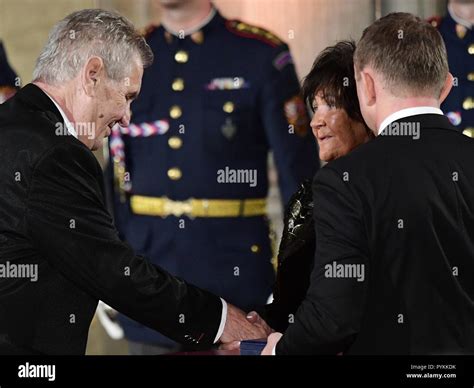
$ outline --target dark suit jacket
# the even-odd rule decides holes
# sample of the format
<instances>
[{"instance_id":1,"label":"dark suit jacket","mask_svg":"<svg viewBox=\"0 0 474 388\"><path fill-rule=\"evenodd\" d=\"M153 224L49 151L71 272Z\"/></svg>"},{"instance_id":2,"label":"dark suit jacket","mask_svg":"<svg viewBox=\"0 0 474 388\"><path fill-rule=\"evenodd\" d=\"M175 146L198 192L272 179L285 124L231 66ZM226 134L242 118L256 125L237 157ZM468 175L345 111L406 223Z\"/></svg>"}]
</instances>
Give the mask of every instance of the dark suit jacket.
<instances>
[{"instance_id":1,"label":"dark suit jacket","mask_svg":"<svg viewBox=\"0 0 474 388\"><path fill-rule=\"evenodd\" d=\"M0 262L4 270L0 282L0 354L21 353L84 354L89 326L99 299L136 320L182 343L212 344L220 323L222 308L219 298L174 277L135 254L128 245L120 241L105 206L102 171L92 152L78 140L71 136L57 135L56 130L63 122L60 114L50 99L37 87L30 84L0 107ZM15 278L11 268L19 264L35 265L38 269L38 279L35 283L29 278ZM10 269L6 277L5 268Z\"/></svg>"},{"instance_id":2,"label":"dark suit jacket","mask_svg":"<svg viewBox=\"0 0 474 388\"><path fill-rule=\"evenodd\" d=\"M359 147L348 155L329 163L316 175L313 186L316 239L315 266L306 298L298 310L294 324L290 325L276 349L276 354L307 354L344 352L348 354L439 354L474 353L474 140L459 133L443 115L426 114L409 117L397 122L420 124L420 138L416 140L407 136L379 136L374 140ZM364 280L359 282L355 277L357 268L364 268Z\"/></svg>"}]
</instances>

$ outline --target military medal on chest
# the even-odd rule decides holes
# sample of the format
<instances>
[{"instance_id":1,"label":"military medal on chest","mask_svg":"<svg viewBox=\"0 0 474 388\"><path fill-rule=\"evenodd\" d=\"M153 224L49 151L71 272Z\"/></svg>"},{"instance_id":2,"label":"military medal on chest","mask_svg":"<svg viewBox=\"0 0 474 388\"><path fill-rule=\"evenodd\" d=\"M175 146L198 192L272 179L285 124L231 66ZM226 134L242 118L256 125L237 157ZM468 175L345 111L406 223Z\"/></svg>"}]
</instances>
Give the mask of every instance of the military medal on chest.
<instances>
[{"instance_id":1,"label":"military medal on chest","mask_svg":"<svg viewBox=\"0 0 474 388\"><path fill-rule=\"evenodd\" d=\"M233 139L237 131L237 128L235 124L232 119L233 118L227 117L224 124L222 125L221 130L222 134L229 140Z\"/></svg>"},{"instance_id":2,"label":"military medal on chest","mask_svg":"<svg viewBox=\"0 0 474 388\"><path fill-rule=\"evenodd\" d=\"M235 135L237 131L237 128L233 120L232 116L231 116L235 109L235 105L232 101L229 101L225 102L222 108L224 112L228 114L228 115L225 120L225 122L221 127L221 131L224 136L229 140L231 140Z\"/></svg>"}]
</instances>

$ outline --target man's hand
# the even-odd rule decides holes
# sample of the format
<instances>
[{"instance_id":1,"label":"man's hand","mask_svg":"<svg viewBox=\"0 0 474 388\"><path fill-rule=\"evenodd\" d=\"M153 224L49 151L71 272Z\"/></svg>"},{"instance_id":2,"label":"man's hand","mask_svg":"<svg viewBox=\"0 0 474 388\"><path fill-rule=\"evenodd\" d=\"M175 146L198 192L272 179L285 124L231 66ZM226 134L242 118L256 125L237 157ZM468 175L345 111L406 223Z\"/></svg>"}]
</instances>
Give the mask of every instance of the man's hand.
<instances>
[{"instance_id":1,"label":"man's hand","mask_svg":"<svg viewBox=\"0 0 474 388\"><path fill-rule=\"evenodd\" d=\"M275 332L270 335L267 340L267 344L263 350L262 351L261 355L273 355L273 352L276 347L277 344L281 338L282 338L283 334L278 332Z\"/></svg>"},{"instance_id":2,"label":"man's hand","mask_svg":"<svg viewBox=\"0 0 474 388\"><path fill-rule=\"evenodd\" d=\"M259 339L267 337L271 333L271 329L260 317L260 321L256 321L252 323L246 318L246 314L241 310L230 304L228 304L227 317L223 333L219 340L224 344L221 348L224 349L237 349L240 345L240 341L246 339Z\"/></svg>"},{"instance_id":3,"label":"man's hand","mask_svg":"<svg viewBox=\"0 0 474 388\"><path fill-rule=\"evenodd\" d=\"M265 329L267 336L274 332L274 331L259 314L255 311L252 311L248 313L246 317L249 322Z\"/></svg>"}]
</instances>

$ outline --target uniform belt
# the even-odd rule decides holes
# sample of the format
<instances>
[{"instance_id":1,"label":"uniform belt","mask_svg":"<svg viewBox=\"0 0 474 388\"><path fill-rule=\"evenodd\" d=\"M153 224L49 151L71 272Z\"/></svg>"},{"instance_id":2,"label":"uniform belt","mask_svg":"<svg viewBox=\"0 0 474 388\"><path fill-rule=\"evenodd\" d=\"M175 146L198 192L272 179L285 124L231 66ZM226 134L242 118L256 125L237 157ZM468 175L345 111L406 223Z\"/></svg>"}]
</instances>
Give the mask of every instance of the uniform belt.
<instances>
[{"instance_id":1,"label":"uniform belt","mask_svg":"<svg viewBox=\"0 0 474 388\"><path fill-rule=\"evenodd\" d=\"M178 217L185 215L191 218L200 217L244 217L261 216L266 214L266 198L236 200L218 199L196 199L192 198L185 201L175 201L165 197L152 197L132 195L130 201L132 212L135 214L142 215L166 217L172 215Z\"/></svg>"}]
</instances>

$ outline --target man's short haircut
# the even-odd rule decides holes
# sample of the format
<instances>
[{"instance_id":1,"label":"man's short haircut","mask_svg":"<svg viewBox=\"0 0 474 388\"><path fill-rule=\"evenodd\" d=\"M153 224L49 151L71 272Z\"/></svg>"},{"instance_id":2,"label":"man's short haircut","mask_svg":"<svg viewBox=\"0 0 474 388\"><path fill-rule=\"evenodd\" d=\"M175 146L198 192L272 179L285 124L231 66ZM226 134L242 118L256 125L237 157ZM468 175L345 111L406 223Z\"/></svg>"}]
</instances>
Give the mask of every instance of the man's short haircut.
<instances>
[{"instance_id":1,"label":"man's short haircut","mask_svg":"<svg viewBox=\"0 0 474 388\"><path fill-rule=\"evenodd\" d=\"M414 96L439 96L441 92L449 70L445 45L441 36L437 29L430 24L409 13L392 13L379 19L365 29L355 51L354 62L357 70L361 72L367 64L383 76L386 86L393 95L401 97Z\"/></svg>"}]
</instances>

